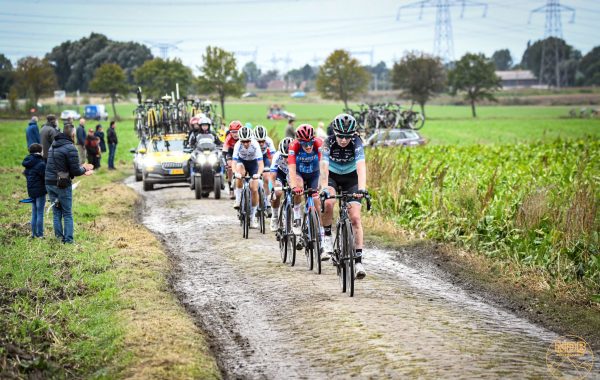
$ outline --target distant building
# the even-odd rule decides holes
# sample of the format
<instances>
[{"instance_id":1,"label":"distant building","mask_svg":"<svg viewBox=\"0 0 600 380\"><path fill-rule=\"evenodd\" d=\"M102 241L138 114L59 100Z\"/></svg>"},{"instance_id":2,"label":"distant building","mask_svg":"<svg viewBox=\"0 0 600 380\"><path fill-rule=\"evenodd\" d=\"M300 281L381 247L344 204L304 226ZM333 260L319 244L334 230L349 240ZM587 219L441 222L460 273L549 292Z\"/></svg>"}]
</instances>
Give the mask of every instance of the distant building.
<instances>
[{"instance_id":1,"label":"distant building","mask_svg":"<svg viewBox=\"0 0 600 380\"><path fill-rule=\"evenodd\" d=\"M509 71L495 71L496 75L501 78L501 83L503 88L512 88L535 87L539 87L539 81L531 71L527 70L513 70Z\"/></svg>"},{"instance_id":2,"label":"distant building","mask_svg":"<svg viewBox=\"0 0 600 380\"><path fill-rule=\"evenodd\" d=\"M282 80L273 80L268 82L267 87L268 90L285 90L286 88L286 82Z\"/></svg>"}]
</instances>

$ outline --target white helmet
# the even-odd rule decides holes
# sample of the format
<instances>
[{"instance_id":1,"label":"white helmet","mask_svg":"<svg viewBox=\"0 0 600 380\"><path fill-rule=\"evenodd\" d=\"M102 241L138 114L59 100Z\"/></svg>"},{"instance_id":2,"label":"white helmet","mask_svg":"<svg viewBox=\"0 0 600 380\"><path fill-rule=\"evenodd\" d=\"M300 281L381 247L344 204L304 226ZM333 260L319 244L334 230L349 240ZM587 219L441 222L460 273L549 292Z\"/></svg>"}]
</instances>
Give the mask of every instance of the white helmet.
<instances>
[{"instance_id":1,"label":"white helmet","mask_svg":"<svg viewBox=\"0 0 600 380\"><path fill-rule=\"evenodd\" d=\"M266 140L267 136L267 129L263 126L261 125L257 125L254 130L254 133L257 140L262 141Z\"/></svg>"},{"instance_id":2,"label":"white helmet","mask_svg":"<svg viewBox=\"0 0 600 380\"><path fill-rule=\"evenodd\" d=\"M199 120L198 124L202 125L203 124L208 124L209 126L213 124L212 123L211 119L205 116L203 116L199 118Z\"/></svg>"}]
</instances>

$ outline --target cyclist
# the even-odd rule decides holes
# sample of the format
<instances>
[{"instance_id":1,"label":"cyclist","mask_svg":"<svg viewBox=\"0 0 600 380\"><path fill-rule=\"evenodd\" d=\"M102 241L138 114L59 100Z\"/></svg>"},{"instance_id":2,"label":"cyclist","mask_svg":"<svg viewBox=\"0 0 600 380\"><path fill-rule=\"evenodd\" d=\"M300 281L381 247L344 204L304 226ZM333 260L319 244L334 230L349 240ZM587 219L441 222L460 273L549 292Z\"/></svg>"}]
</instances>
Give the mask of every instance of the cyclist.
<instances>
[{"instance_id":1,"label":"cyclist","mask_svg":"<svg viewBox=\"0 0 600 380\"><path fill-rule=\"evenodd\" d=\"M288 165L289 173L288 178L289 184L295 194L294 199L294 233L300 234L301 205L302 195L304 187L317 190L319 185L319 163L321 159L322 151L322 140L315 137L314 128L309 124L301 124L295 132L296 139L289 145L288 160ZM320 202L317 194L314 194L314 201L315 205L320 211Z\"/></svg>"},{"instance_id":2,"label":"cyclist","mask_svg":"<svg viewBox=\"0 0 600 380\"><path fill-rule=\"evenodd\" d=\"M251 221L250 228L258 228L258 222L255 217L258 201L258 181L264 169L264 165L260 145L253 138L253 134L251 129L244 126L238 131L239 138L235 145L232 157L235 164L236 187L234 191L235 197L234 208L239 208L240 206L243 183L242 177L247 174L252 176L252 180L250 183L250 187L252 194Z\"/></svg>"},{"instance_id":3,"label":"cyclist","mask_svg":"<svg viewBox=\"0 0 600 380\"><path fill-rule=\"evenodd\" d=\"M277 151L274 145L273 141L267 134L267 129L261 125L257 125L254 130L254 134L257 141L261 147L261 151L263 155L264 168L263 179L263 185L265 197L265 202L268 206L267 213L268 215L272 215L271 206L267 201L270 197L270 189L269 184L272 183L272 178L270 170L271 161L272 157Z\"/></svg>"},{"instance_id":4,"label":"cyclist","mask_svg":"<svg viewBox=\"0 0 600 380\"><path fill-rule=\"evenodd\" d=\"M273 187L282 187L288 184L287 178L288 174L288 164L287 160L288 156L289 146L293 140L291 137L286 137L279 143L278 150L274 155L270 167L270 173L274 183ZM271 196L272 213L270 227L271 231L277 231L277 221L279 214L279 210L281 199L283 192L279 190L280 191L274 191Z\"/></svg>"},{"instance_id":5,"label":"cyclist","mask_svg":"<svg viewBox=\"0 0 600 380\"><path fill-rule=\"evenodd\" d=\"M227 170L227 177L229 181L230 199L234 199L233 183L232 174L233 176L232 158L234 147L238 139L238 132L242 125L239 120L233 120L229 125L229 130L226 138L223 144L223 154L226 158Z\"/></svg>"},{"instance_id":6,"label":"cyclist","mask_svg":"<svg viewBox=\"0 0 600 380\"><path fill-rule=\"evenodd\" d=\"M360 213L361 209L360 198L367 194L366 187L366 164L362 141L357 134L357 122L350 114L340 114L333 120L332 125L334 135L329 137L325 140L321 165L321 183L322 193L328 196L334 195L339 186L342 191L358 194L357 198L350 199L349 215L354 232L356 253L355 270L356 279L362 279L367 275L362 262L363 240L363 232ZM324 231L323 247L326 255L333 251L331 231L335 199L325 201L325 211L322 216L322 220Z\"/></svg>"}]
</instances>

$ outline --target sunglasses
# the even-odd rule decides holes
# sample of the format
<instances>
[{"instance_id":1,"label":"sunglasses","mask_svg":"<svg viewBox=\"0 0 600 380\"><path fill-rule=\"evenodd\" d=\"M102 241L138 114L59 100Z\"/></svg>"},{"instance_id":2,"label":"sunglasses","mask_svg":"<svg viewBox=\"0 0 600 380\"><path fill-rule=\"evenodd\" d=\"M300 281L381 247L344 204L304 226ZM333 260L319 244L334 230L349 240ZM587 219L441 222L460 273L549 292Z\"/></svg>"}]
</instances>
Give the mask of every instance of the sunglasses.
<instances>
[{"instance_id":1,"label":"sunglasses","mask_svg":"<svg viewBox=\"0 0 600 380\"><path fill-rule=\"evenodd\" d=\"M336 138L340 139L341 140L349 140L354 136L352 135L345 135L339 134L335 136L337 137Z\"/></svg>"},{"instance_id":2,"label":"sunglasses","mask_svg":"<svg viewBox=\"0 0 600 380\"><path fill-rule=\"evenodd\" d=\"M250 140L241 140L242 144L250 143L252 141Z\"/></svg>"},{"instance_id":3,"label":"sunglasses","mask_svg":"<svg viewBox=\"0 0 600 380\"><path fill-rule=\"evenodd\" d=\"M304 147L308 147L313 146L314 141L310 140L312 141L300 141L300 144Z\"/></svg>"},{"instance_id":4,"label":"sunglasses","mask_svg":"<svg viewBox=\"0 0 600 380\"><path fill-rule=\"evenodd\" d=\"M263 140L258 140L256 141L260 144L263 144L267 141Z\"/></svg>"}]
</instances>

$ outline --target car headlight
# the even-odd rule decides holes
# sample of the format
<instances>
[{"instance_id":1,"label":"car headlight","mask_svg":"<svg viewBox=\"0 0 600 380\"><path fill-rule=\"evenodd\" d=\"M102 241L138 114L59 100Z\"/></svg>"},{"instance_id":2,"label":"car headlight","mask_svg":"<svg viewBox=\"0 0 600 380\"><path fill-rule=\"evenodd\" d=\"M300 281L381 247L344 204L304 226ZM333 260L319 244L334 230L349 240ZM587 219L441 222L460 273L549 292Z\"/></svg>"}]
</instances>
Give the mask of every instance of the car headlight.
<instances>
[{"instance_id":1,"label":"car headlight","mask_svg":"<svg viewBox=\"0 0 600 380\"><path fill-rule=\"evenodd\" d=\"M217 155L216 154L212 154L208 156L208 163L212 165L215 165L218 161Z\"/></svg>"}]
</instances>

